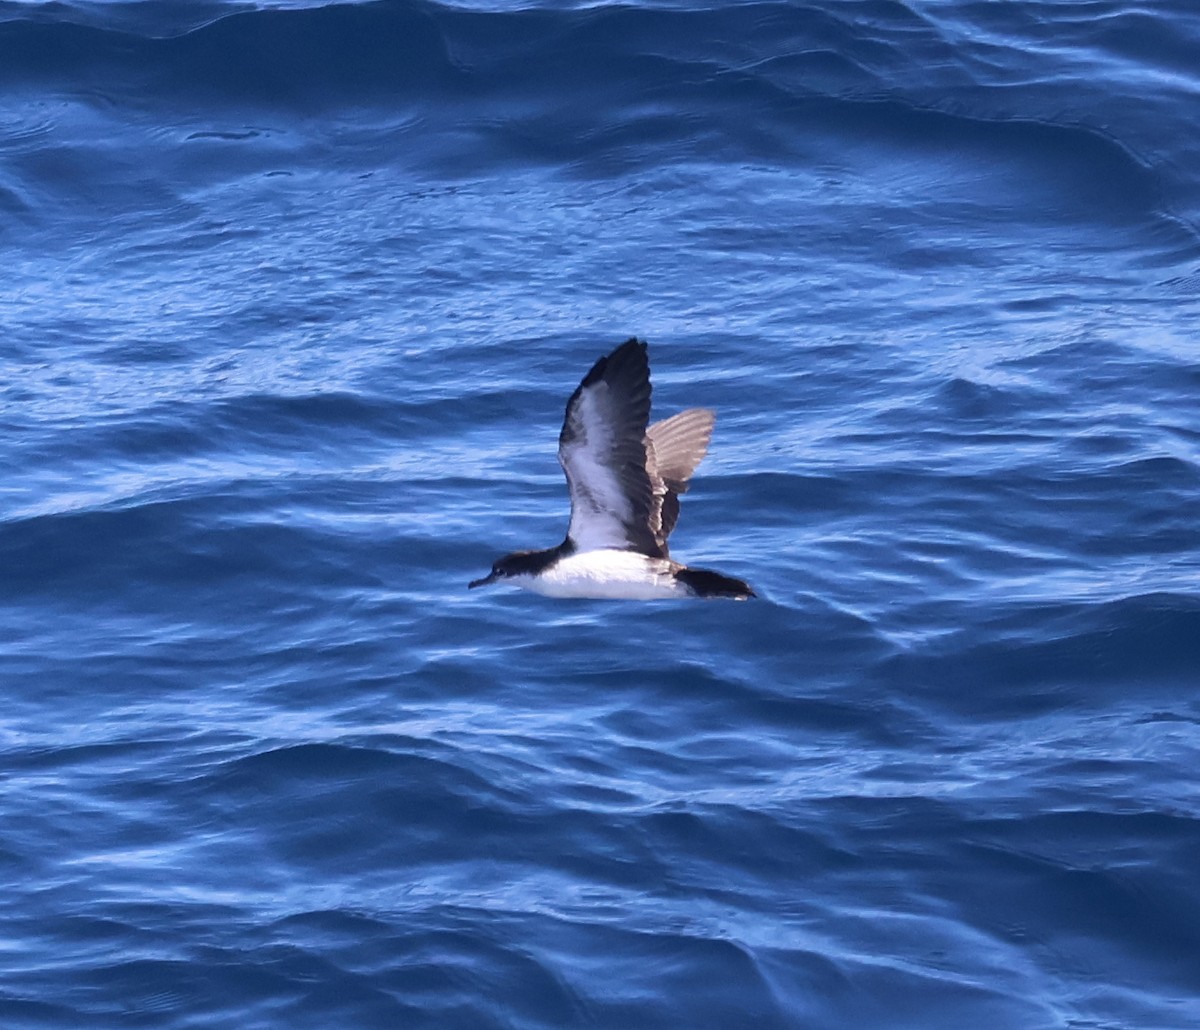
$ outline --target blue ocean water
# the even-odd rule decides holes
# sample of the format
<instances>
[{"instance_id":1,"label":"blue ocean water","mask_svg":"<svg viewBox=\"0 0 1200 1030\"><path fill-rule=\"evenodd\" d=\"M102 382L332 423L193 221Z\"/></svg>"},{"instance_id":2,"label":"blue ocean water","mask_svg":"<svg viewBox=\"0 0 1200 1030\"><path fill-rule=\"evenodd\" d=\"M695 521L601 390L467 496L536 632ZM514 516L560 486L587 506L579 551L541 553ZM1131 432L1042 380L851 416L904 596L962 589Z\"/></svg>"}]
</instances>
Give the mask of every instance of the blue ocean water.
<instances>
[{"instance_id":1,"label":"blue ocean water","mask_svg":"<svg viewBox=\"0 0 1200 1030\"><path fill-rule=\"evenodd\" d=\"M1125 1028L1200 1028L1200 9L1189 3L910 0L564 3L4 2L0 2L0 869L0 1025L6 1028ZM704 404L720 419L672 542L675 557L749 580L762 597L748 604L556 602L511 590L466 591L499 553L558 542L568 509L555 449L564 401L592 360L633 333L650 340L657 417Z\"/></svg>"}]
</instances>

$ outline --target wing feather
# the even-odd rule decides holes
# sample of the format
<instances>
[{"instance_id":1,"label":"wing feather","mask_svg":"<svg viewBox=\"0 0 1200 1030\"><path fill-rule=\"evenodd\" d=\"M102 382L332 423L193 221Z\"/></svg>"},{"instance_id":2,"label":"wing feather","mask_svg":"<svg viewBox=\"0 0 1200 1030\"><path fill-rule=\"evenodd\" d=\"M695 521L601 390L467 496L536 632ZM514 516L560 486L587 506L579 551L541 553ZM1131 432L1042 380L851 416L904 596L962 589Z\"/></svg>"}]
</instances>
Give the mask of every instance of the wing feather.
<instances>
[{"instance_id":1,"label":"wing feather","mask_svg":"<svg viewBox=\"0 0 1200 1030\"><path fill-rule=\"evenodd\" d=\"M609 355L598 360L569 399L559 442L559 459L567 478L572 508L567 538L578 551L609 549L634 550L655 557L665 556L665 550L651 526L651 513L657 502L647 466L646 429L649 417L651 394L646 343L631 338Z\"/></svg>"},{"instance_id":2,"label":"wing feather","mask_svg":"<svg viewBox=\"0 0 1200 1030\"><path fill-rule=\"evenodd\" d=\"M667 539L677 523L680 508L678 496L686 492L690 478L707 451L715 422L715 413L708 409L695 408L686 410L650 426L646 433L647 465L655 500L650 511L650 526L665 556L667 552Z\"/></svg>"}]
</instances>

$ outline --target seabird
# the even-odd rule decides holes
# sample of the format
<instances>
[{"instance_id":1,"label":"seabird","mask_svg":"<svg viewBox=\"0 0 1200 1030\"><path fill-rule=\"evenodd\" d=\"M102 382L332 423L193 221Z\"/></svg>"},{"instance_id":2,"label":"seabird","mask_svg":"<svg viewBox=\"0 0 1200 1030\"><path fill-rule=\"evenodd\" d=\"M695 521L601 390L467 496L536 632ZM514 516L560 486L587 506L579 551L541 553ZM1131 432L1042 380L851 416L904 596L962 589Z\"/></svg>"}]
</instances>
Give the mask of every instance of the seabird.
<instances>
[{"instance_id":1,"label":"seabird","mask_svg":"<svg viewBox=\"0 0 1200 1030\"><path fill-rule=\"evenodd\" d=\"M572 511L566 538L555 548L514 552L494 561L490 574L469 584L471 589L503 580L550 597L632 599L645 600L679 597L718 597L742 600L756 596L746 582L712 571L687 567L669 558L667 540L679 517L679 497L708 448L716 413L704 408L689 409L649 426L651 387L646 343L633 337L594 364L568 401L557 454L566 476Z\"/></svg>"}]
</instances>

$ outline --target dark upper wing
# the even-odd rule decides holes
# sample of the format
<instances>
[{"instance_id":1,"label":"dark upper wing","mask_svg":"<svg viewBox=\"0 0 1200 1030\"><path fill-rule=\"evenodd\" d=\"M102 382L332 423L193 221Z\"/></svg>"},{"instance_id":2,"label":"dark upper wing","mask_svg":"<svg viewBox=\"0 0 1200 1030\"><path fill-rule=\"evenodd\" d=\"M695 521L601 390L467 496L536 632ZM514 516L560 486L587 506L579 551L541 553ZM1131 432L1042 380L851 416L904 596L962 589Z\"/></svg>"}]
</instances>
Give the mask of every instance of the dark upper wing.
<instances>
[{"instance_id":1,"label":"dark upper wing","mask_svg":"<svg viewBox=\"0 0 1200 1030\"><path fill-rule=\"evenodd\" d=\"M707 451L716 417L712 410L696 408L686 410L650 426L646 433L647 466L654 497L650 515L650 525L665 556L667 547L666 542L678 519L679 511L679 495L685 492L690 478Z\"/></svg>"},{"instance_id":2,"label":"dark upper wing","mask_svg":"<svg viewBox=\"0 0 1200 1030\"><path fill-rule=\"evenodd\" d=\"M651 526L651 511L658 505L647 469L646 429L649 416L651 392L646 343L631 338L593 366L568 401L559 443L559 459L567 478L572 510L567 538L581 551L609 548L638 551L656 557L666 553Z\"/></svg>"}]
</instances>

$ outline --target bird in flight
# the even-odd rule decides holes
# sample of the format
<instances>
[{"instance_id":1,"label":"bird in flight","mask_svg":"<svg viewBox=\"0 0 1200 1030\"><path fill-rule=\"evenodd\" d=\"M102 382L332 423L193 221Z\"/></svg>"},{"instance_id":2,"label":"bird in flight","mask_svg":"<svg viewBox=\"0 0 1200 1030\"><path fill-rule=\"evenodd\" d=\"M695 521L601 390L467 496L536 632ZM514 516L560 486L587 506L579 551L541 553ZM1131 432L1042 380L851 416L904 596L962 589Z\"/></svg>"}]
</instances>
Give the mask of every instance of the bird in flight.
<instances>
[{"instance_id":1,"label":"bird in flight","mask_svg":"<svg viewBox=\"0 0 1200 1030\"><path fill-rule=\"evenodd\" d=\"M756 596L746 582L712 571L687 567L669 558L667 540L679 517L679 497L708 448L716 413L702 408L689 409L649 426L651 387L646 343L633 337L606 356L598 359L569 399L559 440L558 457L566 475L572 511L565 540L554 548L514 552L494 561L490 574L469 584L470 589L502 581L552 597L649 600L688 597L746 599Z\"/></svg>"}]
</instances>

